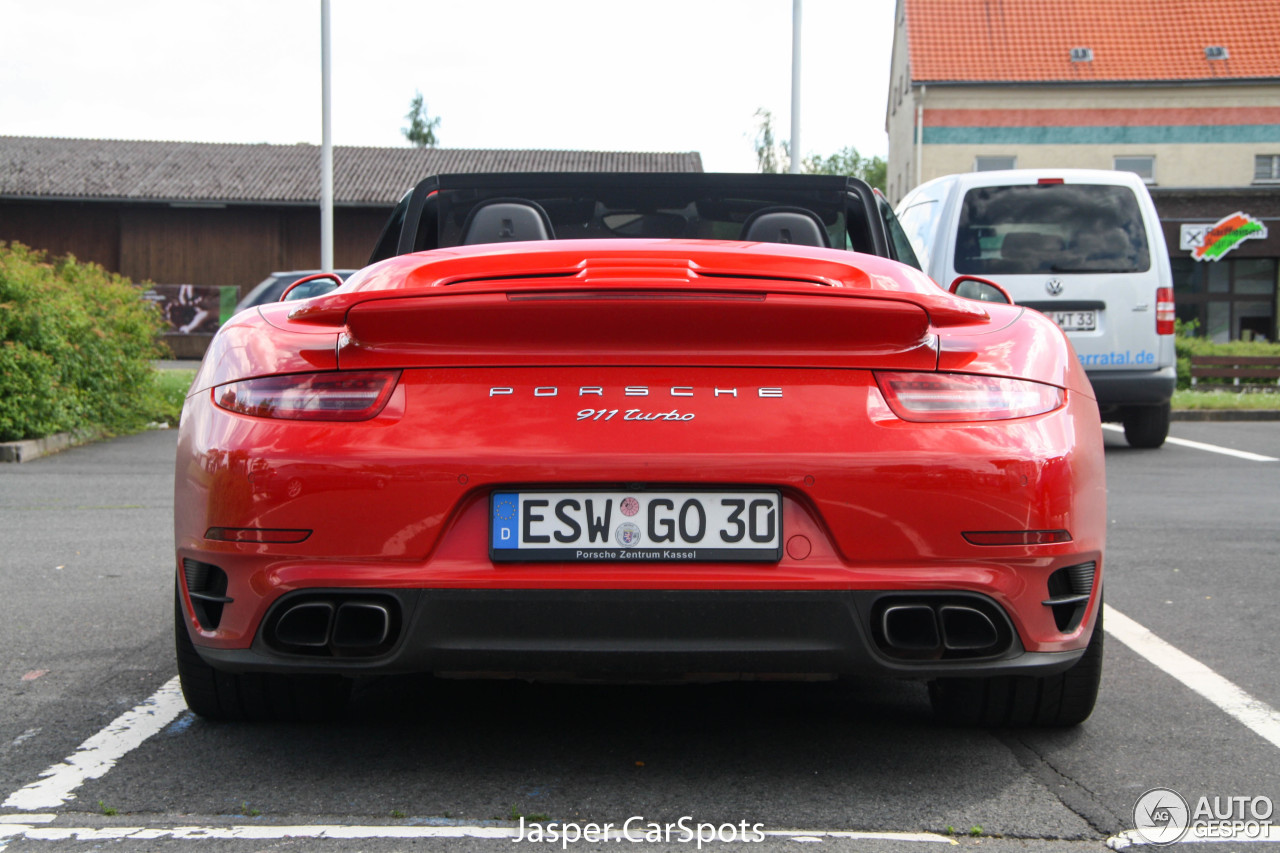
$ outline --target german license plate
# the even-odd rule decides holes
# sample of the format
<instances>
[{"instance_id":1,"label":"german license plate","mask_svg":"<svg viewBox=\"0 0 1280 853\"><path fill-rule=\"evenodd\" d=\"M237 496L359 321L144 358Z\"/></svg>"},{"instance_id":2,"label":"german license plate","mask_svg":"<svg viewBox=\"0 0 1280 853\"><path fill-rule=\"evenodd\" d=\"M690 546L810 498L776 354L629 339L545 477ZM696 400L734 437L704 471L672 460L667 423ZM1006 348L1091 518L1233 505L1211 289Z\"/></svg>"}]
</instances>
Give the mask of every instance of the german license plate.
<instances>
[{"instance_id":1,"label":"german license plate","mask_svg":"<svg viewBox=\"0 0 1280 853\"><path fill-rule=\"evenodd\" d=\"M1097 312L1093 310L1085 310L1083 311L1053 311L1048 314L1060 327L1064 331L1094 331L1097 327Z\"/></svg>"},{"instance_id":2,"label":"german license plate","mask_svg":"<svg viewBox=\"0 0 1280 853\"><path fill-rule=\"evenodd\" d=\"M528 491L493 492L490 502L490 556L495 561L778 561L781 557L781 497L777 490L684 491Z\"/></svg>"}]
</instances>

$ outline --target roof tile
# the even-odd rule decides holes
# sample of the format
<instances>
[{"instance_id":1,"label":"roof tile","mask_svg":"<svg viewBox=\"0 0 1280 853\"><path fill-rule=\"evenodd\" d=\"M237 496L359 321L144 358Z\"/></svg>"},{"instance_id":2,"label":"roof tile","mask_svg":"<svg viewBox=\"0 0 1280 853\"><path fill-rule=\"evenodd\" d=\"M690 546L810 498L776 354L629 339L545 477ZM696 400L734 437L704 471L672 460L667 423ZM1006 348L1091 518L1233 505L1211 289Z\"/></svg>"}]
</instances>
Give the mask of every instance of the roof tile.
<instances>
[{"instance_id":1,"label":"roof tile","mask_svg":"<svg viewBox=\"0 0 1280 853\"><path fill-rule=\"evenodd\" d=\"M320 150L319 146L41 138L0 136L0 197L224 203L317 203L320 193ZM515 171L702 172L701 158L697 152L604 152L594 151L348 147L334 147L334 203L342 205L392 205L410 187L430 174Z\"/></svg>"},{"instance_id":2,"label":"roof tile","mask_svg":"<svg viewBox=\"0 0 1280 853\"><path fill-rule=\"evenodd\" d=\"M1280 3L1275 0L906 0L911 80L919 82L1037 82L1194 80L1280 78ZM1093 50L1092 62L1071 62L1070 50L1084 46ZM1205 47L1225 46L1229 59L1207 60Z\"/></svg>"}]
</instances>

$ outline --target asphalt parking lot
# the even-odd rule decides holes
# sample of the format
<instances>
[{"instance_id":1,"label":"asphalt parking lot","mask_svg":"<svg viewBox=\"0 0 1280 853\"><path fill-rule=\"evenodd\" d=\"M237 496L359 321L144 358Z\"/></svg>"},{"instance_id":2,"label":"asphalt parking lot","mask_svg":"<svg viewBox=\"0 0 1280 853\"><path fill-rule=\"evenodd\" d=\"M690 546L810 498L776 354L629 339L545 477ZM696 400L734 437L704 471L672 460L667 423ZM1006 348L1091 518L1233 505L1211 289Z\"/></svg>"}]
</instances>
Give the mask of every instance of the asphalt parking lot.
<instances>
[{"instance_id":1,"label":"asphalt parking lot","mask_svg":"<svg viewBox=\"0 0 1280 853\"><path fill-rule=\"evenodd\" d=\"M1179 423L1165 449L1138 452L1108 431L1109 517L1107 659L1099 708L1085 725L1066 731L976 731L942 727L932 721L923 685L886 682L599 687L388 679L361 685L349 711L338 721L312 725L211 724L189 715L172 686L170 542L174 432L157 431L90 445L0 471L0 697L0 850L497 850L520 834L520 818L586 825L614 823L615 841L555 843L558 848L698 849L675 834L636 848L649 823L740 828L733 841L768 851L812 843L839 850L932 850L955 844L992 850L1103 850L1130 842L1134 803L1151 788L1169 788L1189 802L1257 808L1280 797L1280 692L1275 650L1280 643L1276 570L1280 563L1280 423ZM631 835L615 833L631 817Z\"/></svg>"}]
</instances>

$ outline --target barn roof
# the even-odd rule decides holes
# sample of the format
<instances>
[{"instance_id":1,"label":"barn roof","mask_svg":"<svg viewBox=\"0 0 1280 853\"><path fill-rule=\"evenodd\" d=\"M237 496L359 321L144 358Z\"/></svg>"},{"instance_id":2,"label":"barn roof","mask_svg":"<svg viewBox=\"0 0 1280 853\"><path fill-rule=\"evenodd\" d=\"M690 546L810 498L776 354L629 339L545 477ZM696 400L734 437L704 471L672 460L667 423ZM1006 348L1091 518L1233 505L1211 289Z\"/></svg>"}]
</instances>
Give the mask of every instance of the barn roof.
<instances>
[{"instance_id":1,"label":"barn roof","mask_svg":"<svg viewBox=\"0 0 1280 853\"><path fill-rule=\"evenodd\" d=\"M320 147L308 144L286 145L46 138L0 136L0 198L16 198L191 203L316 204L320 195ZM353 147L334 146L334 195L337 206L390 205L424 176L442 173L529 171L668 172L702 172L701 156L696 152L635 152L544 150Z\"/></svg>"}]
</instances>

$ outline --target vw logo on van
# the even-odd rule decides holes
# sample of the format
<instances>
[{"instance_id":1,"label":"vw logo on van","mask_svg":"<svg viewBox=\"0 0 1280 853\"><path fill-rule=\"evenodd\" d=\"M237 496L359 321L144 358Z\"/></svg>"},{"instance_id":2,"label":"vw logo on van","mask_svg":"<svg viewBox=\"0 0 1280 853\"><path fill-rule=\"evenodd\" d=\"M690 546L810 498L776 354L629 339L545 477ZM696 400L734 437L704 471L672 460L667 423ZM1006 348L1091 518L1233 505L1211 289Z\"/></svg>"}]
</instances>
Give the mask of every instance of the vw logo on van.
<instances>
[{"instance_id":1,"label":"vw logo on van","mask_svg":"<svg viewBox=\"0 0 1280 853\"><path fill-rule=\"evenodd\" d=\"M1053 296L1057 296L1061 294L1063 290L1063 284L1060 279L1052 278L1046 282L1045 286L1048 293Z\"/></svg>"}]
</instances>

